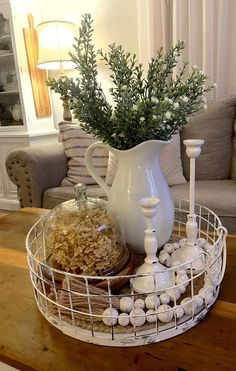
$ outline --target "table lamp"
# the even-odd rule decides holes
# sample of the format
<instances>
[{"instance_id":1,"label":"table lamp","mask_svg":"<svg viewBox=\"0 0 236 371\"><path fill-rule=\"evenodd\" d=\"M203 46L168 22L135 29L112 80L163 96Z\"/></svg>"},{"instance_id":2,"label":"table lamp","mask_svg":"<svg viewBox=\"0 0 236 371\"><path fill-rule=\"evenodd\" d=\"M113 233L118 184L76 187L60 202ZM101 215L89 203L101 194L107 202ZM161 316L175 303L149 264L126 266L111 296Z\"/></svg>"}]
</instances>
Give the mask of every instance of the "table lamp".
<instances>
[{"instance_id":1,"label":"table lamp","mask_svg":"<svg viewBox=\"0 0 236 371\"><path fill-rule=\"evenodd\" d=\"M36 28L38 36L38 41L39 55L38 60L37 67L41 69L54 70L60 71L60 77L65 76L65 70L72 69L76 66L69 56L69 52L72 52L73 50L74 39L76 35L76 27L73 23L65 21L49 21L38 24ZM63 115L63 119L68 121L72 121L72 116L69 107L68 101L66 97L62 97L64 110Z\"/></svg>"}]
</instances>

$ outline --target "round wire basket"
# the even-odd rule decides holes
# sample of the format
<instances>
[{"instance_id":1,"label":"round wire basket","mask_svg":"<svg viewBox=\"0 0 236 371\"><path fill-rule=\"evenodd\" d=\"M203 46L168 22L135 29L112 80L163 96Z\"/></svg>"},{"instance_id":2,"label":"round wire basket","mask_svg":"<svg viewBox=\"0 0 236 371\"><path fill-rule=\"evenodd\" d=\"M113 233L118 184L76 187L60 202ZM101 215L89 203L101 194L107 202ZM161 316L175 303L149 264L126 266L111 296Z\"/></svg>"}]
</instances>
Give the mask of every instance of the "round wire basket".
<instances>
[{"instance_id":1,"label":"round wire basket","mask_svg":"<svg viewBox=\"0 0 236 371\"><path fill-rule=\"evenodd\" d=\"M196 275L193 268L194 260L172 267L165 268L176 277L188 266L182 280L175 280L175 284L168 288L163 292L155 291L143 294L136 292L133 287L133 280L144 275L94 276L84 276L63 271L48 265L44 240L44 218L41 219L33 225L28 234L26 240L27 257L36 303L43 316L53 325L69 336L87 342L109 346L135 346L158 342L180 334L190 329L203 319L217 298L225 270L226 260L226 243L227 231L216 214L208 208L195 204L195 209L198 226L198 239L203 247L200 259L204 262L204 268ZM177 245L183 241L187 216L189 212L189 200L175 200L175 221L170 243ZM126 310L119 304L123 301L131 303L131 308L138 308L142 311L127 311L126 315L121 312ZM122 281L122 287L113 289L114 280ZM136 256L137 267L144 257ZM166 297L171 300L169 305L162 305ZM157 276L150 274L155 282ZM103 289L97 287L101 281ZM179 298L178 292L182 292ZM125 317L121 321L119 317ZM157 301L152 299L157 297ZM152 308L151 313L148 309ZM139 303L139 307L135 304Z\"/></svg>"}]
</instances>

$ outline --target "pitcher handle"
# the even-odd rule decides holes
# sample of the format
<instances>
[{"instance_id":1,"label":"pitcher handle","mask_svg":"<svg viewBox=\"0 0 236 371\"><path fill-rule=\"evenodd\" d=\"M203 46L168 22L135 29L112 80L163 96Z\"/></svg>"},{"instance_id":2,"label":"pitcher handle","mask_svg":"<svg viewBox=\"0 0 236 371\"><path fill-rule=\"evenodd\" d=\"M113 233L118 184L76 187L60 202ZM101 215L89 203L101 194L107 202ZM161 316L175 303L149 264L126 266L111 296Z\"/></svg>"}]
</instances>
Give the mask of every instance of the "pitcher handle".
<instances>
[{"instance_id":1,"label":"pitcher handle","mask_svg":"<svg viewBox=\"0 0 236 371\"><path fill-rule=\"evenodd\" d=\"M102 177L97 174L95 168L93 164L93 160L92 159L93 153L96 148L103 148L109 150L109 146L106 144L102 142L95 142L90 145L85 152L85 158L84 156L86 167L88 171L95 181L100 185L102 189L106 192L107 198L109 198L110 188L105 182L102 178Z\"/></svg>"}]
</instances>

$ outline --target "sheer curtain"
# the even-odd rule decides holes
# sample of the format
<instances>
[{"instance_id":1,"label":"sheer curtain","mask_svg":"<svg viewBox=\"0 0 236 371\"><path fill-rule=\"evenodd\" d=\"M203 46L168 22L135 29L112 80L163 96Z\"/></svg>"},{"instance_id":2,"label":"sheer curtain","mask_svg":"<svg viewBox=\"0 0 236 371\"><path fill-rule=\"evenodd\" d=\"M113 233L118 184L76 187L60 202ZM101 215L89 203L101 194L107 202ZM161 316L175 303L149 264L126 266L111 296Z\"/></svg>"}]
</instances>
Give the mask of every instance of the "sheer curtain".
<instances>
[{"instance_id":1,"label":"sheer curtain","mask_svg":"<svg viewBox=\"0 0 236 371\"><path fill-rule=\"evenodd\" d=\"M190 61L190 66L196 65L200 69L209 77L209 82L216 83L218 87L207 98L213 100L218 99L236 94L236 45L235 41L236 29L236 0L149 0L149 16L151 19L152 30L153 52L161 46L166 50L179 39L186 41L186 46L181 59Z\"/></svg>"}]
</instances>

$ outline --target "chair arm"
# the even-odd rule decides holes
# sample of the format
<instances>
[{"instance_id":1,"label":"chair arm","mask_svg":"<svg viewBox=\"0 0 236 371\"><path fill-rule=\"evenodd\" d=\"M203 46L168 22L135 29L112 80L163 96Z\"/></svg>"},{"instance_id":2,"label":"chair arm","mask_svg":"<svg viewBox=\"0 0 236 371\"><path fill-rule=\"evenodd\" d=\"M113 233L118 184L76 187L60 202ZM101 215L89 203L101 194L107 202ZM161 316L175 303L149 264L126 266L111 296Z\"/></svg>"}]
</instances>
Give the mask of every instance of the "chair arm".
<instances>
[{"instance_id":1,"label":"chair arm","mask_svg":"<svg viewBox=\"0 0 236 371\"><path fill-rule=\"evenodd\" d=\"M67 163L68 161L64 153L64 150L62 144L58 143L59 144L34 146L15 150L9 153L6 160L6 166L7 172L12 182L17 186L19 199L22 207L42 207L43 192L47 189L53 187L59 186L62 180L66 176L67 170Z\"/></svg>"}]
</instances>

